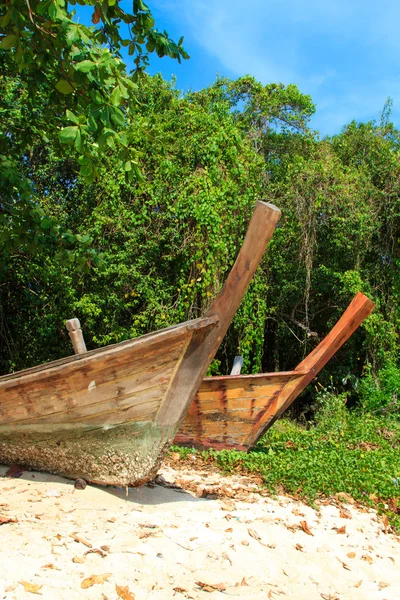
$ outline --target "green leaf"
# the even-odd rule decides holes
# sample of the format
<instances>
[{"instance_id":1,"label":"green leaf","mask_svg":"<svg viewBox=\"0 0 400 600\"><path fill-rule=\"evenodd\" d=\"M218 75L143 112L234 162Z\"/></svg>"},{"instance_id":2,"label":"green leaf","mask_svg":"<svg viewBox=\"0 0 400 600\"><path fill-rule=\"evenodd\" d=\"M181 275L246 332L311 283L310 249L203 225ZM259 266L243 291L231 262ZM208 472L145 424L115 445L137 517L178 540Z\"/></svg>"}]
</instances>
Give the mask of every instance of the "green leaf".
<instances>
[{"instance_id":1,"label":"green leaf","mask_svg":"<svg viewBox=\"0 0 400 600\"><path fill-rule=\"evenodd\" d=\"M80 72L87 73L93 70L97 65L98 64L94 62L89 60L83 60L75 65L75 70L79 71Z\"/></svg>"},{"instance_id":2,"label":"green leaf","mask_svg":"<svg viewBox=\"0 0 400 600\"><path fill-rule=\"evenodd\" d=\"M10 34L3 37L1 38L0 43L0 48L7 50L10 49L15 46L15 43L17 39L17 35Z\"/></svg>"},{"instance_id":3,"label":"green leaf","mask_svg":"<svg viewBox=\"0 0 400 600\"><path fill-rule=\"evenodd\" d=\"M8 11L5 15L0 18L0 27L6 27L10 21L11 19L11 14L12 16L11 10L8 10Z\"/></svg>"},{"instance_id":4,"label":"green leaf","mask_svg":"<svg viewBox=\"0 0 400 600\"><path fill-rule=\"evenodd\" d=\"M91 90L90 94L92 99L96 104L100 105L104 103L104 99L100 92L97 90Z\"/></svg>"},{"instance_id":5,"label":"green leaf","mask_svg":"<svg viewBox=\"0 0 400 600\"><path fill-rule=\"evenodd\" d=\"M110 97L110 101L113 105L118 107L121 103L122 99L122 94L119 85L117 85L114 89Z\"/></svg>"},{"instance_id":6,"label":"green leaf","mask_svg":"<svg viewBox=\"0 0 400 600\"><path fill-rule=\"evenodd\" d=\"M43 230L47 230L51 228L53 224L53 220L48 216L46 216L41 220L40 225L40 226Z\"/></svg>"},{"instance_id":7,"label":"green leaf","mask_svg":"<svg viewBox=\"0 0 400 600\"><path fill-rule=\"evenodd\" d=\"M76 128L77 130L76 135L74 140L74 144L75 148L78 152L82 152L83 148L82 137L80 128Z\"/></svg>"},{"instance_id":8,"label":"green leaf","mask_svg":"<svg viewBox=\"0 0 400 600\"><path fill-rule=\"evenodd\" d=\"M66 117L71 121L76 124L79 124L79 120L77 116L69 110L67 108L66 113Z\"/></svg>"},{"instance_id":9,"label":"green leaf","mask_svg":"<svg viewBox=\"0 0 400 600\"><path fill-rule=\"evenodd\" d=\"M64 128L63 128L59 135L60 141L65 144L73 142L78 134L79 128L75 126L69 126Z\"/></svg>"},{"instance_id":10,"label":"green leaf","mask_svg":"<svg viewBox=\"0 0 400 600\"><path fill-rule=\"evenodd\" d=\"M66 80L64 79L60 79L57 83L55 87L59 92L65 95L72 93L74 89L70 83Z\"/></svg>"},{"instance_id":11,"label":"green leaf","mask_svg":"<svg viewBox=\"0 0 400 600\"><path fill-rule=\"evenodd\" d=\"M111 119L113 123L117 126L122 127L124 126L125 120L123 112L118 108L113 108L110 112Z\"/></svg>"}]
</instances>

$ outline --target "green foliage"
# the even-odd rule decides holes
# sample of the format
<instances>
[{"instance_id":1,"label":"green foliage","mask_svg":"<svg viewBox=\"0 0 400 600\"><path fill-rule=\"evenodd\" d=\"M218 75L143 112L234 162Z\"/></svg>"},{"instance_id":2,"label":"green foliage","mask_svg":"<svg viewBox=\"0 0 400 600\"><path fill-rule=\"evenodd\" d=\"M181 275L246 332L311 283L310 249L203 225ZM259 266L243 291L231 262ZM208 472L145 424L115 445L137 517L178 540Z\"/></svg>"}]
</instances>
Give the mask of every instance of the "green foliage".
<instances>
[{"instance_id":1,"label":"green foliage","mask_svg":"<svg viewBox=\"0 0 400 600\"><path fill-rule=\"evenodd\" d=\"M49 348L48 359L69 352L62 321L73 316L80 317L89 347L115 342L202 314L221 286L238 252L255 200L265 197L282 208L282 220L211 369L211 373L228 373L236 353L245 356L243 372L290 370L329 332L357 290L363 291L377 303L377 308L318 377L322 386L334 385L338 392L350 392L353 400L366 363L376 375L389 356L396 365L399 324L398 231L398 166L397 133L391 125L351 125L333 139L320 141L307 129L307 121L314 109L310 97L302 95L295 86L261 85L249 76L235 81L219 80L212 87L184 96L160 77L142 77L128 96L136 114L125 113L125 134L136 154L136 161L123 161L113 149L111 133L100 150L99 178L89 185L81 169L86 160L61 158L58 130L44 142L42 134L53 112L46 112L51 100L46 86L41 88L35 106L28 90L10 69L0 83L4 92L0 105L8 134L0 138L5 157L15 152L24 158L15 162L22 179L13 181L16 171L4 169L3 205L7 209L0 217L2 247L0 296L7 326L3 326L1 369L6 372L41 362ZM66 108L62 140L76 142L82 118L74 108ZM313 404L317 391L310 385L300 403ZM43 315L54 323L54 330L39 327ZM28 328L41 332L35 344ZM385 167L386 179L381 182L377 174ZM46 290L51 279L51 302Z\"/></svg>"},{"instance_id":2,"label":"green foliage","mask_svg":"<svg viewBox=\"0 0 400 600\"><path fill-rule=\"evenodd\" d=\"M400 385L400 368L390 360L387 364L382 367L376 375L373 372L371 365L367 365L358 390L361 404L366 411L376 414L383 414L400 420L400 401L399 397Z\"/></svg>"},{"instance_id":3,"label":"green foliage","mask_svg":"<svg viewBox=\"0 0 400 600\"><path fill-rule=\"evenodd\" d=\"M47 213L44 227L32 214L40 200L36 196L35 186L27 172L26 164L39 144L45 147L50 147L55 158L76 158L82 179L91 183L98 175L98 168L109 150L114 152L120 163L124 163L126 178L140 177L137 151L126 131L128 120L133 118L136 108L134 93L137 88L137 82L149 61L149 54L156 52L159 57L167 56L179 60L189 58L182 46L182 38L177 44L171 40L166 32L161 33L156 28L150 10L142 0L134 0L131 12L124 11L124 4L118 0L99 2L95 0L50 0L46 2L35 0L16 0L0 4L0 117L4 117L0 134L0 242L5 241L9 247L16 248L25 244L25 237L33 231L30 246L39 252L44 251L42 241L49 250L55 240L63 245L69 234ZM128 75L121 57L122 47L127 47L135 66L132 76ZM79 8L88 6L93 8L91 28L81 24ZM59 255L66 261L68 248ZM77 254L83 254L78 247Z\"/></svg>"},{"instance_id":4,"label":"green foliage","mask_svg":"<svg viewBox=\"0 0 400 600\"><path fill-rule=\"evenodd\" d=\"M307 430L287 421L280 421L271 428L258 444L255 450L247 453L234 451L205 451L197 455L228 473L243 472L259 473L263 477L265 486L272 493L282 492L292 494L311 503L321 496L327 497L342 492L349 494L357 501L374 507L387 515L393 527L400 531L400 428L397 422L368 414L343 411L343 399L330 397L323 408L324 414L317 417L318 425ZM184 458L195 451L173 447ZM329 415L334 416L333 425L329 428ZM341 427L337 427L339 417L341 421Z\"/></svg>"}]
</instances>

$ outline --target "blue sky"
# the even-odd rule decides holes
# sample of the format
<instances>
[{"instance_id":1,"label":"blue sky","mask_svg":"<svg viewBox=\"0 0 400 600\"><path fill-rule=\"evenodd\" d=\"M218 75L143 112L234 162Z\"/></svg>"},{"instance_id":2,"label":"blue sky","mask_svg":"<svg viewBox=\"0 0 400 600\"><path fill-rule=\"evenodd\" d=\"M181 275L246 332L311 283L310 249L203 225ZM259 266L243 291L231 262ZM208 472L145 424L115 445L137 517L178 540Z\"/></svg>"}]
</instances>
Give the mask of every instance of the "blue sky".
<instances>
[{"instance_id":1,"label":"blue sky","mask_svg":"<svg viewBox=\"0 0 400 600\"><path fill-rule=\"evenodd\" d=\"M324 135L338 133L344 125L353 119L360 121L379 119L386 98L390 96L394 102L392 118L399 127L400 108L400 1L344 0L249 0L245 2L237 0L147 0L159 30L165 29L176 42L182 34L185 38L184 46L192 58L180 64L170 59L152 59L150 73L161 72L166 79L177 76L177 88L197 90L212 83L218 74L233 79L249 73L265 84L272 82L295 83L303 93L310 94L318 108L311 125Z\"/></svg>"}]
</instances>

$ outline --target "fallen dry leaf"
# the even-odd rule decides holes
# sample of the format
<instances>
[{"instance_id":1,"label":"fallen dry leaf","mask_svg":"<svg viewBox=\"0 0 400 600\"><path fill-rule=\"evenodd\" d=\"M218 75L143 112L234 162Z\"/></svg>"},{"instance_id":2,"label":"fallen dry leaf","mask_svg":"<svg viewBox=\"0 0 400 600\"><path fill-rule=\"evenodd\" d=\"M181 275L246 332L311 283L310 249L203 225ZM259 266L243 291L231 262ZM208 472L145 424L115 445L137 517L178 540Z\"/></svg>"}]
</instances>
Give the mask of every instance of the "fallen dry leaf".
<instances>
[{"instance_id":1,"label":"fallen dry leaf","mask_svg":"<svg viewBox=\"0 0 400 600\"><path fill-rule=\"evenodd\" d=\"M96 584L101 584L105 582L112 574L110 573L105 573L107 574L92 575L85 579L81 582L81 588L84 589L91 587Z\"/></svg>"},{"instance_id":2,"label":"fallen dry leaf","mask_svg":"<svg viewBox=\"0 0 400 600\"><path fill-rule=\"evenodd\" d=\"M363 560L364 560L370 564L374 563L373 562L373 560L371 556L367 555L364 555L360 558Z\"/></svg>"},{"instance_id":3,"label":"fallen dry leaf","mask_svg":"<svg viewBox=\"0 0 400 600\"><path fill-rule=\"evenodd\" d=\"M345 525L337 529L337 534L345 534L346 532L346 527Z\"/></svg>"},{"instance_id":4,"label":"fallen dry leaf","mask_svg":"<svg viewBox=\"0 0 400 600\"><path fill-rule=\"evenodd\" d=\"M52 563L49 563L44 565L40 568L44 569L48 569L61 570L60 568L56 566Z\"/></svg>"},{"instance_id":5,"label":"fallen dry leaf","mask_svg":"<svg viewBox=\"0 0 400 600\"><path fill-rule=\"evenodd\" d=\"M221 510L226 511L232 511L236 510L236 508L234 504L232 503L225 503L221 505Z\"/></svg>"},{"instance_id":6,"label":"fallen dry leaf","mask_svg":"<svg viewBox=\"0 0 400 600\"><path fill-rule=\"evenodd\" d=\"M39 590L42 588L42 585L34 584L24 581L20 581L19 583L23 586L26 592L29 592L35 594L41 594Z\"/></svg>"},{"instance_id":7,"label":"fallen dry leaf","mask_svg":"<svg viewBox=\"0 0 400 600\"><path fill-rule=\"evenodd\" d=\"M0 525L2 525L10 523L17 523L18 521L18 519L16 518L8 517L4 517L0 515Z\"/></svg>"},{"instance_id":8,"label":"fallen dry leaf","mask_svg":"<svg viewBox=\"0 0 400 600\"><path fill-rule=\"evenodd\" d=\"M124 586L124 587L116 585L116 589L118 596L124 600L135 600L135 597L132 592L131 593L128 587L129 586Z\"/></svg>"},{"instance_id":9,"label":"fallen dry leaf","mask_svg":"<svg viewBox=\"0 0 400 600\"><path fill-rule=\"evenodd\" d=\"M77 564L82 564L86 562L86 556L81 557L77 556L74 556L71 561Z\"/></svg>"},{"instance_id":10,"label":"fallen dry leaf","mask_svg":"<svg viewBox=\"0 0 400 600\"><path fill-rule=\"evenodd\" d=\"M363 581L364 580L361 580L353 586L356 588L359 588L361 585Z\"/></svg>"},{"instance_id":11,"label":"fallen dry leaf","mask_svg":"<svg viewBox=\"0 0 400 600\"><path fill-rule=\"evenodd\" d=\"M307 534L311 536L313 536L313 534L310 530L308 525L306 521L304 520L305 521L300 521L300 525L303 531Z\"/></svg>"},{"instance_id":12,"label":"fallen dry leaf","mask_svg":"<svg viewBox=\"0 0 400 600\"><path fill-rule=\"evenodd\" d=\"M382 521L384 528L384 533L387 534L390 526L389 520L387 516L388 515L383 515L382 520Z\"/></svg>"},{"instance_id":13,"label":"fallen dry leaf","mask_svg":"<svg viewBox=\"0 0 400 600\"><path fill-rule=\"evenodd\" d=\"M303 551L303 547L302 545L297 543L295 546L296 550L301 551Z\"/></svg>"},{"instance_id":14,"label":"fallen dry leaf","mask_svg":"<svg viewBox=\"0 0 400 600\"><path fill-rule=\"evenodd\" d=\"M255 530L248 528L248 531L249 535L258 541L262 540L261 539L261 538Z\"/></svg>"},{"instance_id":15,"label":"fallen dry leaf","mask_svg":"<svg viewBox=\"0 0 400 600\"><path fill-rule=\"evenodd\" d=\"M245 577L243 577L241 582L240 585L241 586L248 586L250 585L246 582Z\"/></svg>"},{"instance_id":16,"label":"fallen dry leaf","mask_svg":"<svg viewBox=\"0 0 400 600\"><path fill-rule=\"evenodd\" d=\"M249 542L246 540L244 540L240 543L245 546L249 546Z\"/></svg>"},{"instance_id":17,"label":"fallen dry leaf","mask_svg":"<svg viewBox=\"0 0 400 600\"><path fill-rule=\"evenodd\" d=\"M352 517L352 516L349 510L344 508L341 508L340 511L340 518L351 519Z\"/></svg>"},{"instance_id":18,"label":"fallen dry leaf","mask_svg":"<svg viewBox=\"0 0 400 600\"><path fill-rule=\"evenodd\" d=\"M216 584L210 584L204 583L200 581L196 581L198 582L195 582L197 586L199 586L202 590L210 593L216 590L218 591L222 591L226 590L226 585L222 583Z\"/></svg>"},{"instance_id":19,"label":"fallen dry leaf","mask_svg":"<svg viewBox=\"0 0 400 600\"><path fill-rule=\"evenodd\" d=\"M13 465L6 471L5 475L6 477L17 478L21 477L24 471L19 467L17 465Z\"/></svg>"},{"instance_id":20,"label":"fallen dry leaf","mask_svg":"<svg viewBox=\"0 0 400 600\"><path fill-rule=\"evenodd\" d=\"M342 565L344 569L351 571L351 569L346 563L342 562Z\"/></svg>"},{"instance_id":21,"label":"fallen dry leaf","mask_svg":"<svg viewBox=\"0 0 400 600\"><path fill-rule=\"evenodd\" d=\"M378 584L379 590L385 589L383 588L389 587L390 584L385 582L381 582Z\"/></svg>"},{"instance_id":22,"label":"fallen dry leaf","mask_svg":"<svg viewBox=\"0 0 400 600\"><path fill-rule=\"evenodd\" d=\"M348 558L354 559L356 557L356 553L354 552L349 552L347 555Z\"/></svg>"}]
</instances>

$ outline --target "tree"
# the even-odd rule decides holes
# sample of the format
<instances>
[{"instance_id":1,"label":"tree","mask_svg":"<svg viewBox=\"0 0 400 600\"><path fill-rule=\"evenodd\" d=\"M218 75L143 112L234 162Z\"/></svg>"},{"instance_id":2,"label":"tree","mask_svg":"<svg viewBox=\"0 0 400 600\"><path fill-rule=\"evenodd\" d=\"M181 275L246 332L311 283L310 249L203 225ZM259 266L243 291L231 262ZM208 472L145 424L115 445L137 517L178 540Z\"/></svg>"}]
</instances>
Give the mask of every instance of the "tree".
<instances>
[{"instance_id":1,"label":"tree","mask_svg":"<svg viewBox=\"0 0 400 600\"><path fill-rule=\"evenodd\" d=\"M122 164L128 179L141 176L135 146L126 130L127 120L132 118L136 109L134 93L137 88L137 80L149 62L149 54L156 52L159 57L168 56L179 60L189 58L182 46L183 37L176 45L165 32L158 32L148 7L140 0L133 0L132 12L125 12L120 1L110 0L101 3L94 0L49 0L45 2L34 0L15 0L0 4L0 113L4 127L0 132L0 242L4 261L8 253L22 246L35 252L58 245L58 254L65 260L71 260L70 251L74 250L81 265L90 264L97 257L89 250L90 238L85 235L78 236L60 226L41 206L27 168L31 151L39 146L52 146L52 155L77 159L81 174L88 183L98 175L98 164L106 149L112 150ZM92 7L92 27L88 27L77 20L80 7ZM127 75L122 58L122 47L133 57L135 66L132 76ZM78 5L78 13L70 9Z\"/></svg>"}]
</instances>

